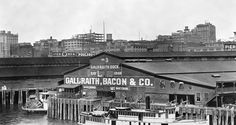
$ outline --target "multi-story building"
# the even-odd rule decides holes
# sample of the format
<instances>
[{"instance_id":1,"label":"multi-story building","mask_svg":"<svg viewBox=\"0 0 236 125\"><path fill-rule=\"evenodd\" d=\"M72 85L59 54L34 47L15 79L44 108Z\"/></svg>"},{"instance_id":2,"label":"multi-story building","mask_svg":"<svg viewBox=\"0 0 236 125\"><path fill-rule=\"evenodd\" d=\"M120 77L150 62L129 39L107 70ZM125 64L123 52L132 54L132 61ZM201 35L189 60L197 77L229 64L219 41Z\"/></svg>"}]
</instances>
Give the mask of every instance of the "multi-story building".
<instances>
[{"instance_id":1,"label":"multi-story building","mask_svg":"<svg viewBox=\"0 0 236 125\"><path fill-rule=\"evenodd\" d=\"M158 35L157 38L158 41L172 41L173 39L171 35Z\"/></svg>"},{"instance_id":2,"label":"multi-story building","mask_svg":"<svg viewBox=\"0 0 236 125\"><path fill-rule=\"evenodd\" d=\"M108 43L112 43L113 39L112 38L112 34L106 34L107 39L106 40L104 34L94 33L90 33L92 32L84 34L79 34L75 35L70 39L64 39L61 41L64 47L64 51L67 52L71 52L88 53L96 53L103 52L107 50L109 51L113 49L114 48L110 49L108 46L106 49L106 43L109 47L110 44Z\"/></svg>"},{"instance_id":3,"label":"multi-story building","mask_svg":"<svg viewBox=\"0 0 236 125\"><path fill-rule=\"evenodd\" d=\"M199 24L194 28L193 33L194 34L195 34L201 38L202 42L215 42L216 40L216 30L215 26L210 23L206 23L204 24Z\"/></svg>"},{"instance_id":4,"label":"multi-story building","mask_svg":"<svg viewBox=\"0 0 236 125\"><path fill-rule=\"evenodd\" d=\"M192 42L201 43L216 42L216 30L215 26L210 23L207 23L203 24L199 24L193 29L191 30L187 27L189 26L185 26L184 30L178 30L178 31L173 33L170 35L159 35L157 40L160 41L166 40L170 40L174 42Z\"/></svg>"},{"instance_id":5,"label":"multi-story building","mask_svg":"<svg viewBox=\"0 0 236 125\"><path fill-rule=\"evenodd\" d=\"M10 52L11 46L18 43L18 34L12 34L9 30L8 32L4 31L0 31L0 57L10 57Z\"/></svg>"},{"instance_id":6,"label":"multi-story building","mask_svg":"<svg viewBox=\"0 0 236 125\"><path fill-rule=\"evenodd\" d=\"M89 44L91 42L89 40L78 38L73 38L69 39L64 39L61 41L64 47L64 50L67 51L82 51L85 45Z\"/></svg>"},{"instance_id":7,"label":"multi-story building","mask_svg":"<svg viewBox=\"0 0 236 125\"><path fill-rule=\"evenodd\" d=\"M93 32L93 34L90 30L90 33L81 34L77 34L73 36L73 39L79 39L92 42L105 42L106 40L105 39L105 35L100 33L97 33Z\"/></svg>"},{"instance_id":8,"label":"multi-story building","mask_svg":"<svg viewBox=\"0 0 236 125\"><path fill-rule=\"evenodd\" d=\"M47 56L46 57L49 55L50 51L56 51L54 50L59 51L59 50L64 48L61 47L61 43L56 40L58 39L53 39L51 36L50 39L43 39L39 41L36 41L34 44L34 56L38 57L45 56L43 57Z\"/></svg>"},{"instance_id":9,"label":"multi-story building","mask_svg":"<svg viewBox=\"0 0 236 125\"><path fill-rule=\"evenodd\" d=\"M16 44L12 46L11 47L11 57L33 57L33 45L32 47L31 43L19 43L17 44Z\"/></svg>"}]
</instances>

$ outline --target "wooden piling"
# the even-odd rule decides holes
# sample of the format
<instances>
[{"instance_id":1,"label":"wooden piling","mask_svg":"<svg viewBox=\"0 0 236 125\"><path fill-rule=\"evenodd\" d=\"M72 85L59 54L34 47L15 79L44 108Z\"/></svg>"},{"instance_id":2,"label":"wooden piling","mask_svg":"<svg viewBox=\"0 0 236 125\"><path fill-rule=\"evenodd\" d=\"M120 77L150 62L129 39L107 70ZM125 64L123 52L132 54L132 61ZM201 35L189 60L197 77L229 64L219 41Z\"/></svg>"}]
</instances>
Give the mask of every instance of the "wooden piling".
<instances>
[{"instance_id":1,"label":"wooden piling","mask_svg":"<svg viewBox=\"0 0 236 125\"><path fill-rule=\"evenodd\" d=\"M59 118L57 119L62 119L62 103L60 98L59 100Z\"/></svg>"},{"instance_id":2,"label":"wooden piling","mask_svg":"<svg viewBox=\"0 0 236 125\"><path fill-rule=\"evenodd\" d=\"M79 120L80 119L80 115L79 114L81 113L81 109L80 100L78 100L76 101L77 105L77 119Z\"/></svg>"},{"instance_id":3,"label":"wooden piling","mask_svg":"<svg viewBox=\"0 0 236 125\"><path fill-rule=\"evenodd\" d=\"M18 96L18 104L22 104L22 90L21 89L17 92L19 93Z\"/></svg>"},{"instance_id":4,"label":"wooden piling","mask_svg":"<svg viewBox=\"0 0 236 125\"><path fill-rule=\"evenodd\" d=\"M63 101L63 120L66 120L66 102L64 98Z\"/></svg>"},{"instance_id":5,"label":"wooden piling","mask_svg":"<svg viewBox=\"0 0 236 125\"><path fill-rule=\"evenodd\" d=\"M58 118L58 99L55 98L55 118Z\"/></svg>"},{"instance_id":6,"label":"wooden piling","mask_svg":"<svg viewBox=\"0 0 236 125\"><path fill-rule=\"evenodd\" d=\"M226 117L225 115L226 119L225 121L226 125L228 125L229 112L227 109L229 108L227 106L226 111Z\"/></svg>"},{"instance_id":7,"label":"wooden piling","mask_svg":"<svg viewBox=\"0 0 236 125\"><path fill-rule=\"evenodd\" d=\"M73 100L70 100L70 106L71 104L70 113L70 120L73 121Z\"/></svg>"},{"instance_id":8,"label":"wooden piling","mask_svg":"<svg viewBox=\"0 0 236 125\"><path fill-rule=\"evenodd\" d=\"M220 125L222 120L222 112L220 108L219 110L218 123L218 125Z\"/></svg>"},{"instance_id":9,"label":"wooden piling","mask_svg":"<svg viewBox=\"0 0 236 125\"><path fill-rule=\"evenodd\" d=\"M226 111L222 110L222 125L225 125L225 112Z\"/></svg>"},{"instance_id":10,"label":"wooden piling","mask_svg":"<svg viewBox=\"0 0 236 125\"><path fill-rule=\"evenodd\" d=\"M11 106L12 104L13 106L14 98L14 91L12 90L9 91L10 95L9 98Z\"/></svg>"},{"instance_id":11,"label":"wooden piling","mask_svg":"<svg viewBox=\"0 0 236 125\"><path fill-rule=\"evenodd\" d=\"M168 116L168 109L166 109L165 113L165 117L167 120Z\"/></svg>"},{"instance_id":12,"label":"wooden piling","mask_svg":"<svg viewBox=\"0 0 236 125\"><path fill-rule=\"evenodd\" d=\"M49 98L48 103L48 107L47 114L50 119L51 117L51 108L52 110L51 105L51 98Z\"/></svg>"},{"instance_id":13,"label":"wooden piling","mask_svg":"<svg viewBox=\"0 0 236 125\"><path fill-rule=\"evenodd\" d=\"M231 125L234 125L234 119L235 115L234 112L234 108L233 106L230 110L231 123Z\"/></svg>"},{"instance_id":14,"label":"wooden piling","mask_svg":"<svg viewBox=\"0 0 236 125\"><path fill-rule=\"evenodd\" d=\"M69 121L70 119L70 113L71 109L70 111L71 105L70 104L70 100L69 98L67 102L68 106L68 107L67 111L68 109L67 113L68 111L67 118Z\"/></svg>"},{"instance_id":15,"label":"wooden piling","mask_svg":"<svg viewBox=\"0 0 236 125\"><path fill-rule=\"evenodd\" d=\"M3 90L3 103L5 106L6 102L6 90Z\"/></svg>"},{"instance_id":16,"label":"wooden piling","mask_svg":"<svg viewBox=\"0 0 236 125\"><path fill-rule=\"evenodd\" d=\"M74 107L74 121L77 121L77 105L76 104L77 100L74 100L74 105L73 103Z\"/></svg>"},{"instance_id":17,"label":"wooden piling","mask_svg":"<svg viewBox=\"0 0 236 125\"><path fill-rule=\"evenodd\" d=\"M55 115L55 100L56 99L52 98L52 107L51 105L52 109L52 118L56 118L54 117Z\"/></svg>"},{"instance_id":18,"label":"wooden piling","mask_svg":"<svg viewBox=\"0 0 236 125\"><path fill-rule=\"evenodd\" d=\"M2 90L0 90L0 106L2 103Z\"/></svg>"}]
</instances>

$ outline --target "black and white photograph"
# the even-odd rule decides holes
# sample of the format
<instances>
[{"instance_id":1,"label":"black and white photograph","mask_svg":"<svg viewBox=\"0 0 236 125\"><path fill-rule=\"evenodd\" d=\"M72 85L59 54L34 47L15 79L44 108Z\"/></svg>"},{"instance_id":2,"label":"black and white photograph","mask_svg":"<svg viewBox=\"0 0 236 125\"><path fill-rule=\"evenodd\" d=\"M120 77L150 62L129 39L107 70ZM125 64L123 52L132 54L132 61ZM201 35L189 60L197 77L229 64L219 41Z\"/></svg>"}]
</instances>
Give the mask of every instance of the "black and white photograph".
<instances>
[{"instance_id":1,"label":"black and white photograph","mask_svg":"<svg viewBox=\"0 0 236 125\"><path fill-rule=\"evenodd\" d=\"M0 125L236 125L236 0L0 0Z\"/></svg>"}]
</instances>

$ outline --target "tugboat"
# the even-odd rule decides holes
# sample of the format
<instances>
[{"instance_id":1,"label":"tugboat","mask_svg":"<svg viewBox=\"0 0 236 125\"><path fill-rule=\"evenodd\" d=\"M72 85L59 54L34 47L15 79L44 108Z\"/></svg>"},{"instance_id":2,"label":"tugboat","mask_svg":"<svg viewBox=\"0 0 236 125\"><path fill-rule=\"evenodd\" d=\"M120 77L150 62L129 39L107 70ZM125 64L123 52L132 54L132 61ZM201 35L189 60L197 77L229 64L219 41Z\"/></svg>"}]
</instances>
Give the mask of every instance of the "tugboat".
<instances>
[{"instance_id":1,"label":"tugboat","mask_svg":"<svg viewBox=\"0 0 236 125\"><path fill-rule=\"evenodd\" d=\"M26 104L23 107L22 105L22 110L28 112L38 112L47 113L48 105L48 98L50 97L54 97L58 94L57 93L56 91L49 91L47 92L40 92L39 95L39 100L38 97L35 95L30 95L28 99L27 100Z\"/></svg>"}]
</instances>

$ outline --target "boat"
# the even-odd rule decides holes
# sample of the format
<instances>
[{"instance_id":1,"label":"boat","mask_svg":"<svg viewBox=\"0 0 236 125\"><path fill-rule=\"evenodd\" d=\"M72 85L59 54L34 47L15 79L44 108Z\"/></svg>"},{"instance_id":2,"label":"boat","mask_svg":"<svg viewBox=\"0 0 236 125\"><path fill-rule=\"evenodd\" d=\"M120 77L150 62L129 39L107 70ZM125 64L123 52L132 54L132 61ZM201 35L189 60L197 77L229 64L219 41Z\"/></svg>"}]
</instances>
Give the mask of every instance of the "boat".
<instances>
[{"instance_id":1,"label":"boat","mask_svg":"<svg viewBox=\"0 0 236 125\"><path fill-rule=\"evenodd\" d=\"M26 103L23 107L22 105L22 110L28 112L28 113L33 112L38 112L47 113L48 107L48 99L49 97L53 97L57 96L57 92L55 91L50 91L46 92L39 92L39 98L35 95L30 95L26 102Z\"/></svg>"}]
</instances>

